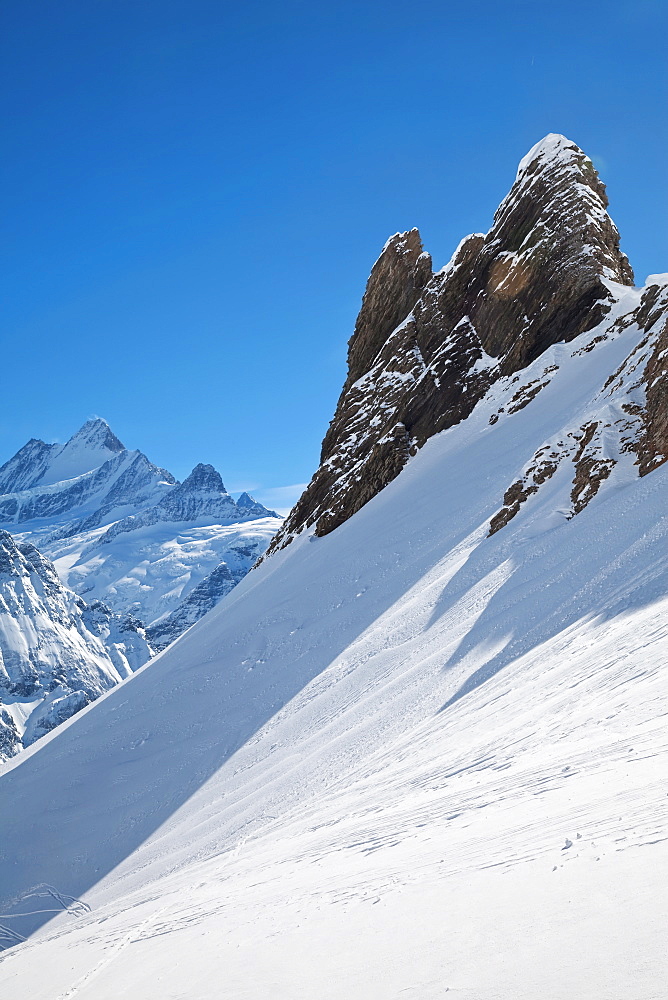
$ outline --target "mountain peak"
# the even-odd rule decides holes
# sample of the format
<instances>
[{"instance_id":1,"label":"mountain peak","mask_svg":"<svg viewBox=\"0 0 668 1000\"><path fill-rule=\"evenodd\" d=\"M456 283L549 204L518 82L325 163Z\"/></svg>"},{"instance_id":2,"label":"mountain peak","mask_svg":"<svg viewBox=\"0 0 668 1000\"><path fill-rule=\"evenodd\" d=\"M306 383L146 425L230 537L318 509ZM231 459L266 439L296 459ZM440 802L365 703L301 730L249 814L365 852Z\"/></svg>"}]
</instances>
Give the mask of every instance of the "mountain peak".
<instances>
[{"instance_id":1,"label":"mountain peak","mask_svg":"<svg viewBox=\"0 0 668 1000\"><path fill-rule=\"evenodd\" d=\"M216 469L210 464L198 463L189 475L180 486L183 491L206 491L222 493L226 493L222 478Z\"/></svg>"},{"instance_id":2,"label":"mountain peak","mask_svg":"<svg viewBox=\"0 0 668 1000\"><path fill-rule=\"evenodd\" d=\"M549 133L535 144L519 162L517 174L517 180L523 175L538 161L549 164L553 164L559 160L571 160L576 155L585 156L582 150L572 141L562 134L556 133Z\"/></svg>"},{"instance_id":3,"label":"mountain peak","mask_svg":"<svg viewBox=\"0 0 668 1000\"><path fill-rule=\"evenodd\" d=\"M560 134L550 133L532 147L520 162L513 187L496 212L488 244L491 236L508 252L523 256L533 270L548 254L560 271L576 270L591 283L602 277L625 285L633 285L634 275L626 256L619 248L619 233L607 212L608 200L606 189L591 160L577 144Z\"/></svg>"},{"instance_id":4,"label":"mountain peak","mask_svg":"<svg viewBox=\"0 0 668 1000\"><path fill-rule=\"evenodd\" d=\"M397 476L409 458L432 436L466 419L494 382L525 369L555 343L569 342L602 322L620 295L613 285L633 285L633 272L619 245L619 234L608 213L605 188L588 156L567 137L551 132L521 159L515 182L495 214L490 232L465 237L447 266L433 275L417 229L391 236L371 272L349 348L349 372L321 449L321 464L308 487L273 540L269 552L281 547L303 528L315 524L316 535L324 535L345 521Z\"/></svg>"},{"instance_id":5,"label":"mountain peak","mask_svg":"<svg viewBox=\"0 0 668 1000\"><path fill-rule=\"evenodd\" d=\"M250 507L254 506L258 502L247 492L243 492L238 498L236 502L238 507Z\"/></svg>"},{"instance_id":6,"label":"mountain peak","mask_svg":"<svg viewBox=\"0 0 668 1000\"><path fill-rule=\"evenodd\" d=\"M85 422L82 426L69 440L65 446L66 448L76 442L78 446L93 448L103 448L117 454L126 448L111 429L108 423L103 418L95 417Z\"/></svg>"},{"instance_id":7,"label":"mountain peak","mask_svg":"<svg viewBox=\"0 0 668 1000\"><path fill-rule=\"evenodd\" d=\"M431 258L424 250L418 229L414 228L406 232L395 234L387 240L378 259L372 268L353 335L350 340L348 357L349 373L347 384L351 384L365 372L391 332L411 310L432 275Z\"/></svg>"},{"instance_id":8,"label":"mountain peak","mask_svg":"<svg viewBox=\"0 0 668 1000\"><path fill-rule=\"evenodd\" d=\"M65 444L55 443L48 444L38 438L32 438L7 462L0 469L0 495L74 479L99 467L109 460L126 451L125 447L102 418L95 417L85 422L82 426Z\"/></svg>"}]
</instances>

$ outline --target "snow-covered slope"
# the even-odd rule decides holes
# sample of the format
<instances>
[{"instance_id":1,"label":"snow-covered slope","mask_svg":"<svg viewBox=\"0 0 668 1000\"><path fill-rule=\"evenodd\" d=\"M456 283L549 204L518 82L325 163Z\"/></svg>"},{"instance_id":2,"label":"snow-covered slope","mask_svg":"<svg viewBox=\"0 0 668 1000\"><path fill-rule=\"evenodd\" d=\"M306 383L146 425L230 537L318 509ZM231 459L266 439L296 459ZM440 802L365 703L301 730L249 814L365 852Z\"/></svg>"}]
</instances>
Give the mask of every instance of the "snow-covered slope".
<instances>
[{"instance_id":1,"label":"snow-covered slope","mask_svg":"<svg viewBox=\"0 0 668 1000\"><path fill-rule=\"evenodd\" d=\"M194 611L203 606L195 597L182 611L180 605L224 562L235 585L261 556L282 519L244 493L236 502L227 492L216 469L200 463L183 483L177 483L171 474L153 464L139 451L127 451L103 419L97 418L88 422L63 446L31 440L0 471L0 525L21 540L32 543L53 561L63 583L88 600L102 600L118 614L132 614L148 626L160 622L158 646L164 646L195 620ZM223 571L218 571L208 583L209 607L230 588L222 584Z\"/></svg>"},{"instance_id":2,"label":"snow-covered slope","mask_svg":"<svg viewBox=\"0 0 668 1000\"><path fill-rule=\"evenodd\" d=\"M343 1000L435 1000L450 992L467 1000L658 1000L665 995L668 840L666 788L668 689L663 669L668 651L668 463L638 478L631 406L643 407L642 355L655 350L662 320L637 314L638 291L612 291L615 314L565 344L556 342L520 372L499 376L465 420L431 437L387 486L333 532L318 538L307 530L253 571L213 610L162 654L0 775L0 918L8 945L33 934L0 963L1 991L35 1000L214 997ZM580 474L590 444L592 461L615 461L607 476ZM559 452L552 474L532 468L548 448ZM575 488L584 481L598 484L583 507ZM491 523L524 492L516 508L491 535Z\"/></svg>"},{"instance_id":3,"label":"snow-covered slope","mask_svg":"<svg viewBox=\"0 0 668 1000\"><path fill-rule=\"evenodd\" d=\"M0 530L0 759L6 759L54 728L146 662L152 654L140 624L129 616L121 618L100 602L88 605L60 583L52 563L28 543L17 544L9 533Z\"/></svg>"}]
</instances>

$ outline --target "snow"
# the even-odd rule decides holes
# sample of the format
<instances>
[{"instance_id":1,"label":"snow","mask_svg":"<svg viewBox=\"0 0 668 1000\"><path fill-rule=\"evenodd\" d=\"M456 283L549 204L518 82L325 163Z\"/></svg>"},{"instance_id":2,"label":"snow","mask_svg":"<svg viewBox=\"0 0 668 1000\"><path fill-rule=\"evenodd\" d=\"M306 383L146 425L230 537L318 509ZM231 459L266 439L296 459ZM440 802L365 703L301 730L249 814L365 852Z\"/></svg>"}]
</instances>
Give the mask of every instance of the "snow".
<instances>
[{"instance_id":1,"label":"snow","mask_svg":"<svg viewBox=\"0 0 668 1000\"><path fill-rule=\"evenodd\" d=\"M581 354L597 331L548 351L520 377L528 384L558 366L531 404L490 424L489 419L518 389L512 379L497 383L468 420L431 439L393 482L344 525L322 539L305 532L247 576L224 601L161 655L4 769L0 779L0 924L30 939L5 953L0 964L0 992L40 1000L84 1000L192 998L431 1000L450 992L467 1000L658 1000L665 995L668 840L666 773L668 690L660 668L668 652L668 523L665 510L668 465L639 480L625 454L589 506L567 520L570 457L499 533L486 537L505 490L547 440L559 440L612 402L600 388L636 345L640 332L630 326ZM18 916L39 909L64 909L54 892L85 901L91 912Z\"/></svg>"},{"instance_id":2,"label":"snow","mask_svg":"<svg viewBox=\"0 0 668 1000\"><path fill-rule=\"evenodd\" d=\"M5 482L33 482L37 474L38 485L0 497L0 520L17 538L35 545L52 560L63 583L88 600L103 600L118 614L133 613L147 626L176 609L182 600L224 560L237 583L264 551L282 520L244 493L239 506L227 493L219 474L212 466L198 465L183 484L177 484L171 475L153 465L140 451L127 452L105 422L98 418L85 424L62 448L31 442L5 465ZM50 463L42 476L45 451Z\"/></svg>"},{"instance_id":3,"label":"snow","mask_svg":"<svg viewBox=\"0 0 668 1000\"><path fill-rule=\"evenodd\" d=\"M573 158L573 154L579 151L576 144L563 135L556 133L549 133L535 144L521 160L518 166L516 181L520 180L534 160L541 159L553 166L558 160L566 161Z\"/></svg>"},{"instance_id":4,"label":"snow","mask_svg":"<svg viewBox=\"0 0 668 1000\"><path fill-rule=\"evenodd\" d=\"M64 445L53 454L45 471L39 479L39 485L44 486L74 479L97 468L124 450L123 445L113 434L105 421L100 418L94 418L84 424L76 434Z\"/></svg>"},{"instance_id":5,"label":"snow","mask_svg":"<svg viewBox=\"0 0 668 1000\"><path fill-rule=\"evenodd\" d=\"M148 626L176 608L184 597L222 561L226 561L236 579L241 579L266 548L281 523L280 517L266 517L234 524L218 524L211 518L199 518L187 523L165 522L139 527L133 531L121 533L105 544L101 538L107 527L46 544L43 548L53 560L60 577L71 588L89 600L98 599L107 602L119 613L132 612Z\"/></svg>"},{"instance_id":6,"label":"snow","mask_svg":"<svg viewBox=\"0 0 668 1000\"><path fill-rule=\"evenodd\" d=\"M30 743L146 662L152 651L136 628L112 615L108 608L87 606L72 592L62 586L52 565L29 545L17 546L9 533L0 532L0 735L0 759L4 759Z\"/></svg>"}]
</instances>

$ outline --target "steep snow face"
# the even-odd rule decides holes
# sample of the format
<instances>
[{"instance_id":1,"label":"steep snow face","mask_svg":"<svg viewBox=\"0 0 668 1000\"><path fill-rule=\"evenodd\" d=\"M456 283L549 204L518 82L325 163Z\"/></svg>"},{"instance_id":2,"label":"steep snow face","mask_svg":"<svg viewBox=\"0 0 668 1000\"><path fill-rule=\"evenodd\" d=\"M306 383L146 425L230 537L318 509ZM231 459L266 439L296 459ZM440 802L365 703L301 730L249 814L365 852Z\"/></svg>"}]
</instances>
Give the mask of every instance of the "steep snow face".
<instances>
[{"instance_id":1,"label":"steep snow face","mask_svg":"<svg viewBox=\"0 0 668 1000\"><path fill-rule=\"evenodd\" d=\"M158 657L0 775L0 910L7 944L33 934L0 964L0 984L8 995L108 1000L129 991L145 999L219 996L221 980L231 996L265 1000L300 996L440 999L444 992L500 1000L618 996L659 1000L665 979L665 873L668 862L666 683L661 669L668 652L668 463L639 478L625 404L644 391L628 359L641 356L654 333L638 323L631 289L626 307L618 301L618 324L552 346L521 374L499 377L467 419L430 438L394 480L334 532L319 538L307 532L251 572L215 609ZM572 494L577 468L597 434L584 433L550 476L541 476L501 530L489 533L510 484L526 477L536 454L601 421L602 460L615 459L614 468L575 517ZM44 921L59 907L70 912L39 928Z\"/></svg>"},{"instance_id":2,"label":"steep snow face","mask_svg":"<svg viewBox=\"0 0 668 1000\"><path fill-rule=\"evenodd\" d=\"M0 524L21 539L35 544L54 561L62 582L89 600L102 600L120 614L132 614L148 625L177 611L182 601L224 562L236 584L263 553L282 519L244 493L237 504L227 492L219 474L211 465L198 464L183 483L178 484L170 474L152 464L140 451L127 451L102 419L86 423L63 447L32 440L0 470L0 487L19 489L0 496ZM175 639L179 622L192 624L194 611L227 592L211 585L205 603L198 597L160 633ZM222 581L222 570L212 580Z\"/></svg>"},{"instance_id":3,"label":"steep snow face","mask_svg":"<svg viewBox=\"0 0 668 1000\"><path fill-rule=\"evenodd\" d=\"M130 618L121 619L100 602L89 606L60 583L52 563L28 543L17 544L9 533L0 530L0 758L5 759L55 727L147 661L152 652L139 625Z\"/></svg>"}]
</instances>

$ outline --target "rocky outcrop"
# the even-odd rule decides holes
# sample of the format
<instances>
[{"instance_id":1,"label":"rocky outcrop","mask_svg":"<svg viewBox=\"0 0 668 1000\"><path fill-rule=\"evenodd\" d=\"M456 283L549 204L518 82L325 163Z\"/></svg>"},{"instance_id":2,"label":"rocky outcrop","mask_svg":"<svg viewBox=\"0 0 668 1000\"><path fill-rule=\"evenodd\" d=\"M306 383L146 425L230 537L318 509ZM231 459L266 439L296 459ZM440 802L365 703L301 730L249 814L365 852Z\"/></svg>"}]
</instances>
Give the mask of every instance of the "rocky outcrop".
<instances>
[{"instance_id":1,"label":"rocky outcrop","mask_svg":"<svg viewBox=\"0 0 668 1000\"><path fill-rule=\"evenodd\" d=\"M645 475L668 460L668 284L650 283L639 310L639 322L646 331L658 330L651 355L643 373L642 381L646 394L646 401L643 416L643 432L638 444L638 457L641 475Z\"/></svg>"},{"instance_id":2,"label":"rocky outcrop","mask_svg":"<svg viewBox=\"0 0 668 1000\"><path fill-rule=\"evenodd\" d=\"M466 418L495 382L525 368L554 343L569 342L599 324L615 302L614 285L633 285L633 275L627 259L619 248L619 235L607 212L606 191L587 155L563 136L549 135L521 161L515 183L497 211L490 232L465 238L446 267L432 276L416 229L390 239L372 271L348 354L349 373L322 448L320 467L268 551L282 547L304 528L312 525L318 536L331 531L357 511L399 473L410 456L434 434ZM527 405L544 383L528 388L516 408Z\"/></svg>"}]
</instances>

